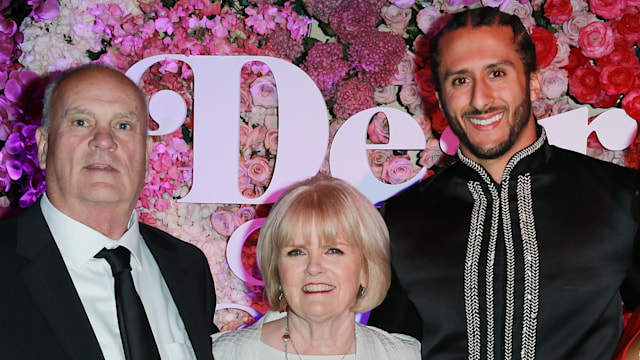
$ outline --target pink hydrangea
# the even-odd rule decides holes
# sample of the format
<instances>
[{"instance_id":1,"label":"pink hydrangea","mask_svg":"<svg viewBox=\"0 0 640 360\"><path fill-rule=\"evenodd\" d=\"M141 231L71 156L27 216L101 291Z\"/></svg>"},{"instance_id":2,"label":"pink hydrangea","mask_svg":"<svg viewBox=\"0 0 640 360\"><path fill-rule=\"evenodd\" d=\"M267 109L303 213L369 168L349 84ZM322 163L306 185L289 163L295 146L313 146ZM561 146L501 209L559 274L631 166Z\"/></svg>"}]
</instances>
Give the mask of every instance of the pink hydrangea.
<instances>
[{"instance_id":1,"label":"pink hydrangea","mask_svg":"<svg viewBox=\"0 0 640 360\"><path fill-rule=\"evenodd\" d=\"M370 31L374 29L380 18L380 10L382 5L376 8L371 5L368 1L358 1L349 0L341 2L335 10L330 14L329 21L331 27L338 37L343 41L349 43L367 36Z\"/></svg>"},{"instance_id":2,"label":"pink hydrangea","mask_svg":"<svg viewBox=\"0 0 640 360\"><path fill-rule=\"evenodd\" d=\"M271 56L284 58L293 61L302 55L304 51L304 47L301 41L294 40L291 36L290 31L285 29L278 29L265 37L265 42L263 49Z\"/></svg>"},{"instance_id":3,"label":"pink hydrangea","mask_svg":"<svg viewBox=\"0 0 640 360\"><path fill-rule=\"evenodd\" d=\"M336 116L343 119L347 119L359 111L374 107L376 106L374 91L374 88L370 84L363 82L358 78L352 78L342 83L337 92L334 99L335 103L333 109Z\"/></svg>"},{"instance_id":4,"label":"pink hydrangea","mask_svg":"<svg viewBox=\"0 0 640 360\"><path fill-rule=\"evenodd\" d=\"M343 59L343 47L338 43L327 43L317 42L308 52L305 61L301 64L301 68L313 79L317 87L321 90L328 90L335 87L346 75L350 65L347 61Z\"/></svg>"},{"instance_id":5,"label":"pink hydrangea","mask_svg":"<svg viewBox=\"0 0 640 360\"><path fill-rule=\"evenodd\" d=\"M358 75L364 82L369 82L375 87L382 87L388 85L397 68L398 63L404 58L406 51L406 45L402 37L393 33L373 30L359 36L347 49L348 55L354 71L358 71Z\"/></svg>"}]
</instances>

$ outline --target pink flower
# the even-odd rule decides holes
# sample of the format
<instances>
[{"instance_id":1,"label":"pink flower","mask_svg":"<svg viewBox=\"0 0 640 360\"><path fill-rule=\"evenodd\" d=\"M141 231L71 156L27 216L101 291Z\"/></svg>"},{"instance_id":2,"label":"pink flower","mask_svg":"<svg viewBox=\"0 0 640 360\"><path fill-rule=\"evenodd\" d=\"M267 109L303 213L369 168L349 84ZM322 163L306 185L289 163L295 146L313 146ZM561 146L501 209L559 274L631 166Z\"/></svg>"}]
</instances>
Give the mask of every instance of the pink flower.
<instances>
[{"instance_id":1,"label":"pink flower","mask_svg":"<svg viewBox=\"0 0 640 360\"><path fill-rule=\"evenodd\" d=\"M215 212L211 216L211 220L212 226L215 231L221 235L225 236L229 236L235 231L235 227L234 216L233 212L227 208L223 207L218 207Z\"/></svg>"},{"instance_id":2,"label":"pink flower","mask_svg":"<svg viewBox=\"0 0 640 360\"><path fill-rule=\"evenodd\" d=\"M389 0L389 2L396 6L400 8L409 8L413 6L415 2L415 0Z\"/></svg>"},{"instance_id":3,"label":"pink flower","mask_svg":"<svg viewBox=\"0 0 640 360\"><path fill-rule=\"evenodd\" d=\"M276 107L278 103L277 100L277 92L275 84L275 80L272 75L258 77L250 86L250 90L252 98L254 104L268 108Z\"/></svg>"},{"instance_id":4,"label":"pink flower","mask_svg":"<svg viewBox=\"0 0 640 360\"><path fill-rule=\"evenodd\" d=\"M327 90L336 86L338 82L344 78L350 66L348 62L342 59L343 55L343 48L341 44L337 43L327 43L317 42L308 52L305 61L301 64L301 68L312 78L320 90Z\"/></svg>"},{"instance_id":5,"label":"pink flower","mask_svg":"<svg viewBox=\"0 0 640 360\"><path fill-rule=\"evenodd\" d=\"M594 22L585 26L580 32L578 42L583 54L588 57L593 58L598 58L610 54L614 49L614 37L613 32L608 23L602 22Z\"/></svg>"},{"instance_id":6,"label":"pink flower","mask_svg":"<svg viewBox=\"0 0 640 360\"><path fill-rule=\"evenodd\" d=\"M434 166L442 166L444 161L446 161L447 157L443 152L439 144L439 140L432 138L427 141L427 145L425 149L420 152L419 157L418 164L426 168L430 168Z\"/></svg>"},{"instance_id":7,"label":"pink flower","mask_svg":"<svg viewBox=\"0 0 640 360\"><path fill-rule=\"evenodd\" d=\"M374 89L371 85L361 81L357 78L351 78L341 84L335 96L335 103L333 109L336 116L343 119L347 119L358 112L376 106L374 93Z\"/></svg>"},{"instance_id":8,"label":"pink flower","mask_svg":"<svg viewBox=\"0 0 640 360\"><path fill-rule=\"evenodd\" d=\"M416 18L416 21L419 28L424 34L426 34L432 31L434 26L438 21L442 15L436 7L432 5L424 8L419 11Z\"/></svg>"},{"instance_id":9,"label":"pink flower","mask_svg":"<svg viewBox=\"0 0 640 360\"><path fill-rule=\"evenodd\" d=\"M233 216L234 222L236 226L239 226L248 221L256 218L257 214L255 208L251 206L243 206L238 209L238 210L234 212Z\"/></svg>"},{"instance_id":10,"label":"pink flower","mask_svg":"<svg viewBox=\"0 0 640 360\"><path fill-rule=\"evenodd\" d=\"M389 150L381 150L377 149L375 150L367 150L368 161L372 172L376 178L381 179L382 175L383 164L387 159L393 155L393 151Z\"/></svg>"},{"instance_id":11,"label":"pink flower","mask_svg":"<svg viewBox=\"0 0 640 360\"><path fill-rule=\"evenodd\" d=\"M410 179L418 173L420 169L414 169L409 155L391 156L383 165L383 168L381 176L383 180L391 184L399 184L405 182Z\"/></svg>"},{"instance_id":12,"label":"pink flower","mask_svg":"<svg viewBox=\"0 0 640 360\"><path fill-rule=\"evenodd\" d=\"M568 74L566 70L557 68L556 66L550 66L546 68L540 70L542 77L542 92L544 96L550 99L556 99L560 97L565 94L568 88Z\"/></svg>"},{"instance_id":13,"label":"pink flower","mask_svg":"<svg viewBox=\"0 0 640 360\"><path fill-rule=\"evenodd\" d=\"M270 129L272 130L268 130L265 136L264 145L266 149L267 150L268 150L270 154L275 155L277 154L278 138L278 130L276 129Z\"/></svg>"},{"instance_id":14,"label":"pink flower","mask_svg":"<svg viewBox=\"0 0 640 360\"><path fill-rule=\"evenodd\" d=\"M542 99L537 99L536 101L532 102L532 110L536 119L543 119L549 116L552 110L552 107L549 103Z\"/></svg>"},{"instance_id":15,"label":"pink flower","mask_svg":"<svg viewBox=\"0 0 640 360\"><path fill-rule=\"evenodd\" d=\"M624 13L627 7L627 0L589 0L590 9L594 13L606 19L612 19L621 17Z\"/></svg>"},{"instance_id":16,"label":"pink flower","mask_svg":"<svg viewBox=\"0 0 640 360\"><path fill-rule=\"evenodd\" d=\"M412 117L418 124L422 130L426 140L432 137L431 123L431 119L426 115L413 115Z\"/></svg>"},{"instance_id":17,"label":"pink flower","mask_svg":"<svg viewBox=\"0 0 640 360\"><path fill-rule=\"evenodd\" d=\"M259 186L263 186L268 185L271 179L272 171L271 166L269 162L265 157L260 156L256 156L252 158L245 161L245 165L247 170L247 175L251 181L251 183Z\"/></svg>"},{"instance_id":18,"label":"pink flower","mask_svg":"<svg viewBox=\"0 0 640 360\"><path fill-rule=\"evenodd\" d=\"M389 140L389 125L387 117L384 113L376 113L368 126L367 133L371 142L375 144L387 144Z\"/></svg>"},{"instance_id":19,"label":"pink flower","mask_svg":"<svg viewBox=\"0 0 640 360\"><path fill-rule=\"evenodd\" d=\"M381 15L386 24L398 35L403 35L407 28L409 22L411 18L412 12L410 8L401 8L397 6L393 5L383 6L381 10Z\"/></svg>"},{"instance_id":20,"label":"pink flower","mask_svg":"<svg viewBox=\"0 0 640 360\"><path fill-rule=\"evenodd\" d=\"M589 12L575 11L568 20L562 24L562 32L574 41L578 41L580 35L580 31L587 25L594 22L598 21L598 20L595 14Z\"/></svg>"},{"instance_id":21,"label":"pink flower","mask_svg":"<svg viewBox=\"0 0 640 360\"><path fill-rule=\"evenodd\" d=\"M358 72L358 77L364 81L370 83L375 87L381 87L389 84L392 76L396 71L398 63L405 57L407 47L402 37L394 33L372 30L367 33L360 33L360 35L347 49L349 59L352 63L352 69Z\"/></svg>"},{"instance_id":22,"label":"pink flower","mask_svg":"<svg viewBox=\"0 0 640 360\"><path fill-rule=\"evenodd\" d=\"M407 51L401 61L397 65L396 71L390 80L390 84L397 85L402 85L407 83L413 80L413 74L415 70L414 54L409 51Z\"/></svg>"},{"instance_id":23,"label":"pink flower","mask_svg":"<svg viewBox=\"0 0 640 360\"><path fill-rule=\"evenodd\" d=\"M397 86L392 85L388 85L388 86L376 88L375 91L375 102L382 104L391 104L397 100L397 90L398 90Z\"/></svg>"},{"instance_id":24,"label":"pink flower","mask_svg":"<svg viewBox=\"0 0 640 360\"><path fill-rule=\"evenodd\" d=\"M402 87L399 94L400 100L401 103L411 109L420 107L421 100L417 86L415 82L411 82L404 85Z\"/></svg>"}]
</instances>

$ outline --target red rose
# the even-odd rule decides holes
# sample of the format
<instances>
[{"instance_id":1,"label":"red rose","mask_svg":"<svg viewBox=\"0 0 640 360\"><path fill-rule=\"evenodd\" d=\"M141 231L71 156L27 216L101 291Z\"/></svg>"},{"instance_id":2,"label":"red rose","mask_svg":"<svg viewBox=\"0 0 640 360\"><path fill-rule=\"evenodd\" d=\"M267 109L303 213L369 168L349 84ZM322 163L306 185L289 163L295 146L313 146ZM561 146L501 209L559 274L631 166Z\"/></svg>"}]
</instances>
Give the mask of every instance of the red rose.
<instances>
[{"instance_id":1,"label":"red rose","mask_svg":"<svg viewBox=\"0 0 640 360\"><path fill-rule=\"evenodd\" d=\"M567 21L570 17L573 12L573 7L570 0L548 0L544 5L544 12L545 16L549 19L552 24L561 24Z\"/></svg>"},{"instance_id":2,"label":"red rose","mask_svg":"<svg viewBox=\"0 0 640 360\"><path fill-rule=\"evenodd\" d=\"M581 50L577 47L572 47L569 54L568 59L569 63L561 68L567 70L569 79L573 76L574 71L578 68L583 66L588 63L590 59L583 55Z\"/></svg>"},{"instance_id":3,"label":"red rose","mask_svg":"<svg viewBox=\"0 0 640 360\"><path fill-rule=\"evenodd\" d=\"M435 110L438 106L438 101L435 92L435 86L432 73L430 68L423 68L414 74L414 78L416 82L419 94L422 100L422 105L423 109L427 114Z\"/></svg>"},{"instance_id":4,"label":"red rose","mask_svg":"<svg viewBox=\"0 0 640 360\"><path fill-rule=\"evenodd\" d=\"M618 23L616 27L620 35L630 44L640 41L640 13L636 12L632 14L624 14Z\"/></svg>"},{"instance_id":5,"label":"red rose","mask_svg":"<svg viewBox=\"0 0 640 360\"><path fill-rule=\"evenodd\" d=\"M598 108L609 108L613 107L617 104L619 96L619 94L609 95L604 91L602 90L599 92L601 92L600 96L597 100L592 103L592 106Z\"/></svg>"},{"instance_id":6,"label":"red rose","mask_svg":"<svg viewBox=\"0 0 640 360\"><path fill-rule=\"evenodd\" d=\"M446 118L439 107L430 115L431 117L431 122L432 130L433 130L440 134L447 128L448 124L448 122Z\"/></svg>"},{"instance_id":7,"label":"red rose","mask_svg":"<svg viewBox=\"0 0 640 360\"><path fill-rule=\"evenodd\" d=\"M588 64L584 66L576 69L572 77L569 78L569 92L579 103L590 104L598 100L600 96L601 92L599 80L600 71L595 66Z\"/></svg>"},{"instance_id":8,"label":"red rose","mask_svg":"<svg viewBox=\"0 0 640 360\"><path fill-rule=\"evenodd\" d=\"M530 36L535 46L537 62L537 65L539 69L547 67L552 62L556 55L558 50L557 42L555 36L548 30L544 28L536 26L533 30Z\"/></svg>"},{"instance_id":9,"label":"red rose","mask_svg":"<svg viewBox=\"0 0 640 360\"><path fill-rule=\"evenodd\" d=\"M603 67L599 78L602 89L609 95L617 95L625 93L633 89L635 82L635 72L632 67L624 65L607 65Z\"/></svg>"},{"instance_id":10,"label":"red rose","mask_svg":"<svg viewBox=\"0 0 640 360\"><path fill-rule=\"evenodd\" d=\"M614 50L609 54L596 60L598 65L602 66L610 64L615 65L638 66L640 63L635 53L635 49L626 44L621 41L617 41L615 44Z\"/></svg>"},{"instance_id":11,"label":"red rose","mask_svg":"<svg viewBox=\"0 0 640 360\"><path fill-rule=\"evenodd\" d=\"M622 103L622 107L628 115L640 123L640 89L636 89L631 91L623 98Z\"/></svg>"}]
</instances>

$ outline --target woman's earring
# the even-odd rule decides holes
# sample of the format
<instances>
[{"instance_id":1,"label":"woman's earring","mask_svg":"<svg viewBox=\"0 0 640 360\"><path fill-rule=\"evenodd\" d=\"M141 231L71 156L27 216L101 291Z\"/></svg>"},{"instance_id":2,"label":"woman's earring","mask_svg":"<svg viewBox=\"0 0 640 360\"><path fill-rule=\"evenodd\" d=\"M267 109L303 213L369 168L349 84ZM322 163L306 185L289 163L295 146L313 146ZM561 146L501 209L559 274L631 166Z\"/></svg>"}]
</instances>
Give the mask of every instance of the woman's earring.
<instances>
[{"instance_id":1,"label":"woman's earring","mask_svg":"<svg viewBox=\"0 0 640 360\"><path fill-rule=\"evenodd\" d=\"M279 295L279 299L281 302L284 296L282 289L283 288L279 285L278 284L278 289L280 293Z\"/></svg>"},{"instance_id":2,"label":"woman's earring","mask_svg":"<svg viewBox=\"0 0 640 360\"><path fill-rule=\"evenodd\" d=\"M363 298L366 292L367 288L367 287L360 285L359 288L358 293L358 297L359 299Z\"/></svg>"}]
</instances>

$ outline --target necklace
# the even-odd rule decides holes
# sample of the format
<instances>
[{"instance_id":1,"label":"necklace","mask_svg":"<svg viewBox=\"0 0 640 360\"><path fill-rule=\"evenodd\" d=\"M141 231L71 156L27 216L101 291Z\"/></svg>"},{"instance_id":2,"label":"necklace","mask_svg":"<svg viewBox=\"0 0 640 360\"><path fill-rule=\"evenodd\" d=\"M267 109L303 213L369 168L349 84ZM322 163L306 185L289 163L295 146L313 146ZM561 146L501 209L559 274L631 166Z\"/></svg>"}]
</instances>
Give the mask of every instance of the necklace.
<instances>
[{"instance_id":1,"label":"necklace","mask_svg":"<svg viewBox=\"0 0 640 360\"><path fill-rule=\"evenodd\" d=\"M288 313L286 317L285 328L282 338L284 344L285 360L289 360L288 355L288 344L290 341L298 358L298 360L302 360L301 356L296 347L295 344L291 338L289 330L289 316ZM355 329L354 327L354 337L351 342L345 353L341 358L341 360L344 360L350 349L352 344L355 345L356 340Z\"/></svg>"}]
</instances>

